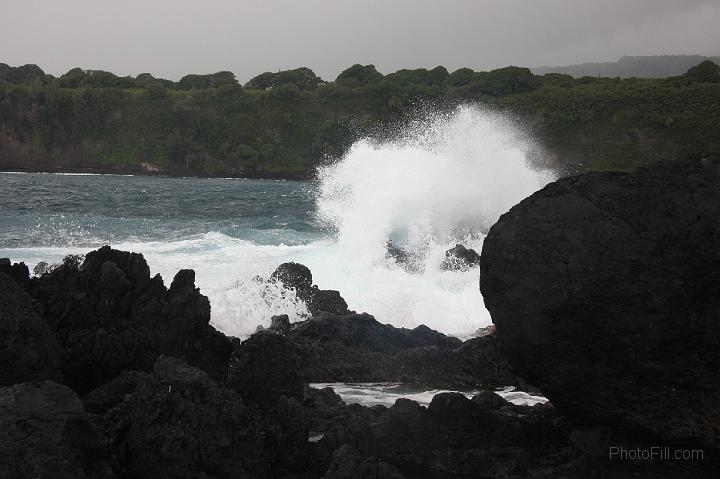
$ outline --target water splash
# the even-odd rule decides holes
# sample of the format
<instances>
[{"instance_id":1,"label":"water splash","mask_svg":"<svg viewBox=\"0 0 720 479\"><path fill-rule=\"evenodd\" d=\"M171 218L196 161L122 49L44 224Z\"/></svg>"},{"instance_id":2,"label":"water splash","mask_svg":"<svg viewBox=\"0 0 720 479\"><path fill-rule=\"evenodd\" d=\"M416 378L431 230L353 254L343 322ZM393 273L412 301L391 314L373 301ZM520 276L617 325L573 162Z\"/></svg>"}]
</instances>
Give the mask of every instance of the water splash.
<instances>
[{"instance_id":1,"label":"water splash","mask_svg":"<svg viewBox=\"0 0 720 479\"><path fill-rule=\"evenodd\" d=\"M318 220L331 231L319 231L308 222L312 201L308 184L200 179L120 178L105 176L4 176L0 182L0 198L8 215L0 221L3 227L0 255L27 262L31 268L40 262L57 263L69 253L85 253L101 244L144 254L153 273L161 273L167 285L179 269L195 268L197 286L210 298L213 324L228 335L243 336L253 333L258 325L269 326L271 315L284 313L297 320L307 316L306 308L292 293L254 280L258 275L266 279L281 262L294 261L307 265L320 288L339 290L351 309L373 314L379 321L409 328L424 324L439 331L464 337L491 322L478 289L478 271L454 272L440 270L445 251L458 242L479 251L486 231L504 211L552 179L552 174L529 167L525 160L535 147L511 118L474 107L462 107L446 114L428 116L411 123L394 142L358 141L339 162L320 171L315 209ZM387 240L404 250L415 265L402 265L387 256Z\"/></svg>"},{"instance_id":2,"label":"water splash","mask_svg":"<svg viewBox=\"0 0 720 479\"><path fill-rule=\"evenodd\" d=\"M478 271L447 272L440 269L445 250L460 242L479 251L486 232L502 213L552 179L552 172L529 167L527 158L535 146L511 118L476 107L463 106L446 115L439 115L411 126L398 140L379 144L364 140L355 144L340 162L319 171L318 220L336 230L337 241L325 259L309 265L318 279L341 291L350 305L395 325L411 327L423 324L447 333L463 335L491 323L478 289ZM407 253L417 264L407 270L387 257L387 240Z\"/></svg>"}]
</instances>

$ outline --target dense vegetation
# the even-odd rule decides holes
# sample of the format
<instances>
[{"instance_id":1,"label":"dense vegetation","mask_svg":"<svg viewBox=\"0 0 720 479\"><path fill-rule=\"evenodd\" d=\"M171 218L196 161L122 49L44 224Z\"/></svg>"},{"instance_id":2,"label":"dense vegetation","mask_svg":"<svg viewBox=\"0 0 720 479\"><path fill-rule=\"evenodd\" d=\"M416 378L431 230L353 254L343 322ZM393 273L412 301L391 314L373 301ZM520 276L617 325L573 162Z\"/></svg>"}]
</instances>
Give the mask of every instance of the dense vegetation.
<instances>
[{"instance_id":1,"label":"dense vegetation","mask_svg":"<svg viewBox=\"0 0 720 479\"><path fill-rule=\"evenodd\" d=\"M560 74L533 75L527 68L509 67L481 73L465 68L449 73L445 68L402 70L384 76L371 65L355 65L342 72L333 83L324 81L307 68L261 74L241 86L231 72L184 76L178 83L156 78L146 73L134 77L118 77L109 72L74 69L59 77L48 75L35 65L12 67L0 63L0 168L34 170L157 171L172 174L299 177L309 175L320 161L341 155L355 138L364 135L379 136L393 130L380 126L402 121L420 105L449 109L459 103L476 102L515 114L541 142L545 151L542 156L564 170L627 169L656 158L678 158L695 152L720 151L720 75L718 66L707 60L682 75L663 79L576 78Z\"/></svg>"}]
</instances>

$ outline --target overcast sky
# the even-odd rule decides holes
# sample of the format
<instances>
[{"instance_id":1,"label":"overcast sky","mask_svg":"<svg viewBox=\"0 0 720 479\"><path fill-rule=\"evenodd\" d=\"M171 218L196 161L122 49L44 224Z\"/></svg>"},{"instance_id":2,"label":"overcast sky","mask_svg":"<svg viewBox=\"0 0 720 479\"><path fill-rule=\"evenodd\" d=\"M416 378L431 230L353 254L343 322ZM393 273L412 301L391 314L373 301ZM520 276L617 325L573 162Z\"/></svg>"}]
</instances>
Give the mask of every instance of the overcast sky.
<instances>
[{"instance_id":1,"label":"overcast sky","mask_svg":"<svg viewBox=\"0 0 720 479\"><path fill-rule=\"evenodd\" d=\"M0 0L0 61L14 66L34 62L49 73L59 75L74 67L108 70L123 76L147 72L177 81L184 74L232 70L242 83L261 72L307 66L329 81L353 63L374 64L384 74L403 68L445 66L451 71L463 66L484 70L510 65L538 66L614 60L624 55L675 54L720 55L720 0L282 0Z\"/></svg>"}]
</instances>

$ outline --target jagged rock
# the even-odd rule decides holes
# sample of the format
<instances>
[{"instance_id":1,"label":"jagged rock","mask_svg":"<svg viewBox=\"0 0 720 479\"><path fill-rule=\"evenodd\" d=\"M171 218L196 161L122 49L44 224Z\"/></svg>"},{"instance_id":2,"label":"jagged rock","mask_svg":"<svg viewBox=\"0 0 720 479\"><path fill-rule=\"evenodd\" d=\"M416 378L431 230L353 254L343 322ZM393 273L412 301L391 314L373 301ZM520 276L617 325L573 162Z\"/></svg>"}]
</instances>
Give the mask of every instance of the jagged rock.
<instances>
[{"instance_id":1,"label":"jagged rock","mask_svg":"<svg viewBox=\"0 0 720 479\"><path fill-rule=\"evenodd\" d=\"M271 322L270 329L275 332L284 333L289 329L290 325L289 317L286 313L281 315L276 315L271 317Z\"/></svg>"},{"instance_id":2,"label":"jagged rock","mask_svg":"<svg viewBox=\"0 0 720 479\"><path fill-rule=\"evenodd\" d=\"M404 476L392 465L372 457L367 458L363 458L358 451L351 446L347 445L343 445L335 451L332 461L328 470L323 477L323 479L404 479Z\"/></svg>"},{"instance_id":3,"label":"jagged rock","mask_svg":"<svg viewBox=\"0 0 720 479\"><path fill-rule=\"evenodd\" d=\"M461 244L457 244L456 246L446 251L445 258L441 264L441 270L448 271L466 271L474 267L478 267L480 263L480 255L475 250L467 248Z\"/></svg>"},{"instance_id":4,"label":"jagged rock","mask_svg":"<svg viewBox=\"0 0 720 479\"><path fill-rule=\"evenodd\" d=\"M312 275L310 269L301 264L292 262L280 264L272 274L271 278L283 283L286 288L292 288L298 290L303 290L312 287Z\"/></svg>"},{"instance_id":5,"label":"jagged rock","mask_svg":"<svg viewBox=\"0 0 720 479\"><path fill-rule=\"evenodd\" d=\"M347 304L338 291L334 290L321 290L314 286L303 294L308 310L312 316L343 314L348 314L348 308Z\"/></svg>"},{"instance_id":6,"label":"jagged rock","mask_svg":"<svg viewBox=\"0 0 720 479\"><path fill-rule=\"evenodd\" d=\"M17 383L47 379L62 381L61 362L61 349L48 325L33 310L30 297L6 274L0 272L0 366L0 386L11 385Z\"/></svg>"},{"instance_id":7,"label":"jagged rock","mask_svg":"<svg viewBox=\"0 0 720 479\"><path fill-rule=\"evenodd\" d=\"M494 392L486 390L480 391L472 397L472 402L484 409L495 410L502 408L511 404L501 396Z\"/></svg>"},{"instance_id":8,"label":"jagged rock","mask_svg":"<svg viewBox=\"0 0 720 479\"><path fill-rule=\"evenodd\" d=\"M394 465L407 477L527 477L533 475L539 477L558 477L551 474L573 459L573 455L568 438L566 424L558 419L552 409L543 406L527 407L510 405L498 410L486 410L459 393L443 393L436 396L427 408L407 399L400 399L372 423L373 444L371 450L359 452L369 455L375 455Z\"/></svg>"},{"instance_id":9,"label":"jagged rock","mask_svg":"<svg viewBox=\"0 0 720 479\"><path fill-rule=\"evenodd\" d=\"M258 332L240 344L233 353L230 362L228 377L228 385L238 391L245 400L261 405L274 405L281 395L302 399L303 391L303 383L298 373L299 355L296 347L287 339L283 336L272 332Z\"/></svg>"},{"instance_id":10,"label":"jagged rock","mask_svg":"<svg viewBox=\"0 0 720 479\"><path fill-rule=\"evenodd\" d=\"M120 403L106 412L103 420L111 451L115 456L116 469L122 477L147 478L167 477L180 478L214 477L219 478L282 477L312 477L313 470L312 455L308 449L307 430L299 403L283 397L274 406L273 410L259 412L245 405L236 391L217 385L208 374L177 359L163 356L158 359L152 373L144 373Z\"/></svg>"},{"instance_id":11,"label":"jagged rock","mask_svg":"<svg viewBox=\"0 0 720 479\"><path fill-rule=\"evenodd\" d=\"M30 279L28 266L23 262L13 264L8 258L0 258L0 273L5 274L21 286L26 286Z\"/></svg>"},{"instance_id":12,"label":"jagged rock","mask_svg":"<svg viewBox=\"0 0 720 479\"><path fill-rule=\"evenodd\" d=\"M720 291L720 157L712 156L655 164L629 173L611 172L593 173L557 180L515 206L493 226L483 244L480 287L508 359L521 376L540 387L560 412L572 417L589 419L625 430L658 435L667 439L697 441L716 448L720 445Z\"/></svg>"},{"instance_id":13,"label":"jagged rock","mask_svg":"<svg viewBox=\"0 0 720 479\"><path fill-rule=\"evenodd\" d=\"M81 267L74 261L68 261L52 271L32 280L28 289L43 317L47 321L64 350L63 367L66 384L83 394L108 381L127 369L150 370L159 354L167 354L179 357L205 370L217 379L225 379L227 372L227 365L232 346L228 339L209 325L210 315L209 300L194 287L194 272L190 270L179 271L168 290L159 275L151 278L149 268L142 255L114 250L107 246L87 254Z\"/></svg>"},{"instance_id":14,"label":"jagged rock","mask_svg":"<svg viewBox=\"0 0 720 479\"><path fill-rule=\"evenodd\" d=\"M285 335L297 350L301 361L295 366L305 382L399 382L446 388L494 388L510 385L526 388L527 384L511 372L509 366L499 352L494 336L473 339L463 342L457 338L449 337L423 326L411 330L381 324L368 314L335 316L293 323Z\"/></svg>"},{"instance_id":15,"label":"jagged rock","mask_svg":"<svg viewBox=\"0 0 720 479\"><path fill-rule=\"evenodd\" d=\"M312 284L312 275L310 270L305 266L298 263L290 262L281 264L272 274L270 278L272 280L281 282L286 288L295 290L298 298L302 300L306 305L311 316L316 316L348 313L348 309L347 304L338 291L332 290L322 290Z\"/></svg>"},{"instance_id":16,"label":"jagged rock","mask_svg":"<svg viewBox=\"0 0 720 479\"><path fill-rule=\"evenodd\" d=\"M40 276L47 273L52 271L52 270L58 266L59 265L52 265L44 261L41 261L37 263L37 265L33 268L33 272L35 276Z\"/></svg>"},{"instance_id":17,"label":"jagged rock","mask_svg":"<svg viewBox=\"0 0 720 479\"><path fill-rule=\"evenodd\" d=\"M115 478L109 464L100 436L90 423L83 410L81 401L74 392L65 386L49 381L22 383L0 388L0 479L38 479Z\"/></svg>"}]
</instances>

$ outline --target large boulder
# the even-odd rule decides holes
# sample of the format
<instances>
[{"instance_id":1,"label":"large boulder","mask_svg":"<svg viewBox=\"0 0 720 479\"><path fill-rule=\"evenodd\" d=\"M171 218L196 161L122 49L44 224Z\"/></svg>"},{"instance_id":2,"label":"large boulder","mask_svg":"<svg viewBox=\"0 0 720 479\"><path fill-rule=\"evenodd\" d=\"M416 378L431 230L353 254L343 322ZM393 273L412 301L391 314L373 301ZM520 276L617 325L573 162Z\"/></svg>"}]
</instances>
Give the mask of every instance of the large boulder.
<instances>
[{"instance_id":1,"label":"large boulder","mask_svg":"<svg viewBox=\"0 0 720 479\"><path fill-rule=\"evenodd\" d=\"M6 274L0 273L0 366L0 386L11 385L16 383L49 379L62 381L61 362L61 350L48 325L33 310L30 297Z\"/></svg>"},{"instance_id":2,"label":"large boulder","mask_svg":"<svg viewBox=\"0 0 720 479\"><path fill-rule=\"evenodd\" d=\"M68 261L52 271L32 280L28 288L37 309L53 331L63 349L63 370L66 384L83 394L108 381L127 369L150 370L158 356L162 354L175 356L205 370L215 378L224 380L227 374L227 365L232 348L230 340L210 326L210 303L194 285L194 273L191 269L178 272L168 290L159 274L151 278L149 267L141 254L118 251L106 246L87 254L83 263Z\"/></svg>"},{"instance_id":3,"label":"large boulder","mask_svg":"<svg viewBox=\"0 0 720 479\"><path fill-rule=\"evenodd\" d=\"M0 388L0 479L41 479L112 478L116 477L110 468L101 437L91 424L83 409L81 401L75 393L67 387L51 381L22 383Z\"/></svg>"},{"instance_id":4,"label":"large boulder","mask_svg":"<svg viewBox=\"0 0 720 479\"><path fill-rule=\"evenodd\" d=\"M655 164L629 173L612 172L594 173L558 180L513 207L491 229L483 244L480 288L497 329L497 334L512 366L523 378L540 387L560 412L573 417L593 420L629 431L650 433L674 440L694 440L720 448L720 210L720 158L698 157L681 161Z\"/></svg>"}]
</instances>

